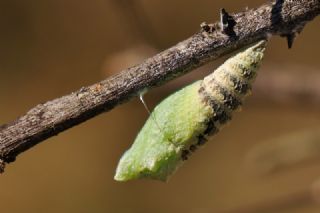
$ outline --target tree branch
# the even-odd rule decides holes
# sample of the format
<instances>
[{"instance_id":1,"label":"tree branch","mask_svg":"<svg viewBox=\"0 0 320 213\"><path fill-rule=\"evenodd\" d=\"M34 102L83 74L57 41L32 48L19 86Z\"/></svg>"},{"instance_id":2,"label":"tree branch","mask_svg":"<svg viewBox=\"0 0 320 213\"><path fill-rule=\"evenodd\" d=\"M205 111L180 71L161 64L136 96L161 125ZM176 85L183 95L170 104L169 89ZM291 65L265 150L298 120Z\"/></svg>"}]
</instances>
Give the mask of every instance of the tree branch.
<instances>
[{"instance_id":1,"label":"tree branch","mask_svg":"<svg viewBox=\"0 0 320 213\"><path fill-rule=\"evenodd\" d=\"M67 129L83 122L103 112L107 111L137 95L144 89L160 85L170 80L223 55L231 52L239 48L255 42L270 35L281 35L291 39L293 34L301 31L305 23L316 17L320 12L320 0L279 0L275 3L270 3L255 9L231 15L232 19L232 30L228 27L221 30L219 23L204 25L202 31L136 66L127 69L118 74L96 84L81 89L70 94L36 106L25 114L11 123L0 127L0 173L4 168L4 164L14 161L18 154L30 148L38 143Z\"/></svg>"}]
</instances>

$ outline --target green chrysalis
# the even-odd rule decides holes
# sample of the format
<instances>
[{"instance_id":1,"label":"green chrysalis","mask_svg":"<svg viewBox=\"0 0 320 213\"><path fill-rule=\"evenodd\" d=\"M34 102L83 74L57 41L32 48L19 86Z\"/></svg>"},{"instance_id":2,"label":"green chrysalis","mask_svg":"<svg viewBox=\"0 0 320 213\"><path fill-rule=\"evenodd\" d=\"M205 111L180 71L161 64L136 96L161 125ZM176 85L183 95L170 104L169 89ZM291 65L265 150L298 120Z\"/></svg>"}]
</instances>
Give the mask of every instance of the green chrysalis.
<instances>
[{"instance_id":1,"label":"green chrysalis","mask_svg":"<svg viewBox=\"0 0 320 213\"><path fill-rule=\"evenodd\" d=\"M125 181L133 179L148 178L166 181L170 175L174 173L179 166L200 146L206 142L208 136L218 132L224 124L231 119L231 115L233 111L239 108L244 98L248 95L251 90L251 85L255 77L265 49L266 41L264 40L229 59L220 67L202 80L196 82L174 93L161 102L153 111L135 140L131 148L127 150L120 160L114 178L118 181Z\"/></svg>"}]
</instances>

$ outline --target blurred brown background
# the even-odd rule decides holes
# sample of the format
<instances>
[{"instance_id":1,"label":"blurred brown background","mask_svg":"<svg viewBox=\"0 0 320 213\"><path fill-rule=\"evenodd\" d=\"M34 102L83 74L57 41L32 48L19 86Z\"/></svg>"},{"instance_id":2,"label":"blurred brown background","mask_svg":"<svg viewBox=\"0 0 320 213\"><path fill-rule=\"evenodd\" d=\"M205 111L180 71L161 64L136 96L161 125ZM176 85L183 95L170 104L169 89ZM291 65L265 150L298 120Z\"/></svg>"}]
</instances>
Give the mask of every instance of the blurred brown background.
<instances>
[{"instance_id":1,"label":"blurred brown background","mask_svg":"<svg viewBox=\"0 0 320 213\"><path fill-rule=\"evenodd\" d=\"M114 181L113 177L118 160L123 152L129 147L148 115L142 104L136 99L52 138L19 156L16 162L8 165L5 173L0 178L0 211L6 213L29 212L190 212L198 213L217 212L319 212L320 174L320 62L319 58L320 18L308 24L295 43L292 50L288 50L284 39L277 37L272 38L252 96L241 113L235 114L233 122L199 151L166 183L143 180L120 183ZM85 85L90 85L111 75L185 39L197 31L201 22L212 22L218 19L218 8L225 7L230 12L242 11L247 7L256 7L266 1L242 1L226 0L180 1L114 0L70 1L56 0L8 1L0 0L0 7L0 123L7 123L37 104L69 93ZM153 90L145 96L150 109L164 97L179 87L202 77L222 62L223 58L159 88Z\"/></svg>"}]
</instances>

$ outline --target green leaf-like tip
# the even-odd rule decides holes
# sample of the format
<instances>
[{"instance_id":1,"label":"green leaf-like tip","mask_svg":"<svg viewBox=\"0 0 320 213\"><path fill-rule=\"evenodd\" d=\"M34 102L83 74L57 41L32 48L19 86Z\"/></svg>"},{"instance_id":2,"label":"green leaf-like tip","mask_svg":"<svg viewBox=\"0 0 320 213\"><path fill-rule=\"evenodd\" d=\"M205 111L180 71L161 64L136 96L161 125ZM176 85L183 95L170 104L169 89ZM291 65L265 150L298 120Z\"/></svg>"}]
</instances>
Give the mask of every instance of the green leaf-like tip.
<instances>
[{"instance_id":1,"label":"green leaf-like tip","mask_svg":"<svg viewBox=\"0 0 320 213\"><path fill-rule=\"evenodd\" d=\"M134 179L147 178L167 181L168 179L184 161L188 159L193 152L207 140L207 137L219 131L226 122L231 119L232 112L240 106L245 96L249 93L252 81L263 57L266 41L261 41L255 45L236 55L228 60L214 72L206 77L204 80L198 81L176 92L165 99L155 108L139 133L130 149L126 151L121 158L116 171L115 180L120 181L125 181Z\"/></svg>"}]
</instances>

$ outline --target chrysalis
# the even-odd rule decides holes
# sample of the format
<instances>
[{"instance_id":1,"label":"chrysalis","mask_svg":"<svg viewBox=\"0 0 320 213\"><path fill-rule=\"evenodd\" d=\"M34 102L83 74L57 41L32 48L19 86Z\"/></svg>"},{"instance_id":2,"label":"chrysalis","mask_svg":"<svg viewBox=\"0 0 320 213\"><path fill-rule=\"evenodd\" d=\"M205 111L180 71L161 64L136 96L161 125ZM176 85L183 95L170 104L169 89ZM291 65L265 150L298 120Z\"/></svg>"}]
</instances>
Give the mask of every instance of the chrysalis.
<instances>
[{"instance_id":1,"label":"chrysalis","mask_svg":"<svg viewBox=\"0 0 320 213\"><path fill-rule=\"evenodd\" d=\"M208 136L218 132L224 124L231 119L231 113L239 108L243 100L249 93L251 89L251 85L255 77L265 49L266 41L263 40L226 61L223 65L202 80L196 82L176 92L161 102L154 110L135 140L131 148L125 152L118 165L115 176L115 180L120 181L125 181L133 179L148 178L166 181L170 175L174 173L179 166L200 146L206 142Z\"/></svg>"}]
</instances>

